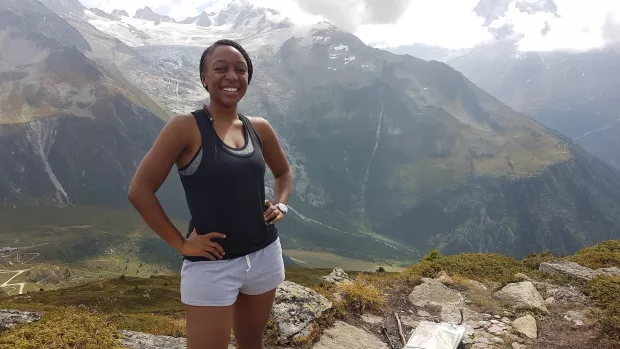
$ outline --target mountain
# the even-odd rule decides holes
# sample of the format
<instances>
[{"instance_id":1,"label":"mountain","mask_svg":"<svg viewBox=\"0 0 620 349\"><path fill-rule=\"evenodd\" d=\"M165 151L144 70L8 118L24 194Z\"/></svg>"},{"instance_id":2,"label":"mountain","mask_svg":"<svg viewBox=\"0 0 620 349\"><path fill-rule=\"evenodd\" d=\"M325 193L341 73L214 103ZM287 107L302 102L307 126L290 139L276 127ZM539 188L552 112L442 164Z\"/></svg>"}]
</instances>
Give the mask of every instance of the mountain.
<instances>
[{"instance_id":1,"label":"mountain","mask_svg":"<svg viewBox=\"0 0 620 349\"><path fill-rule=\"evenodd\" d=\"M614 47L608 47L581 52L520 52L515 41L508 40L478 48L469 53L445 62L461 72L475 83L510 106L533 117L546 126L570 137L594 155L616 166L620 166L620 154L614 150L620 145L620 131L619 118L616 112L620 106L620 95L616 92L620 75L620 50Z\"/></svg>"},{"instance_id":2,"label":"mountain","mask_svg":"<svg viewBox=\"0 0 620 349\"><path fill-rule=\"evenodd\" d=\"M217 38L226 37L240 41L253 56L256 74L241 108L245 114L266 116L277 129L295 172L295 189L291 204L295 216L281 225L287 246L332 251L349 256L390 259L415 258L429 248L438 247L447 252L474 251L499 251L522 256L533 249L547 248L562 252L574 251L588 241L611 238L620 219L615 203L620 193L620 178L617 171L594 159L571 141L509 108L473 84L461 74L445 64L396 55L364 45L359 39L328 24L320 24L305 32L291 28L270 27L266 32L245 27L243 33L227 28L189 28L185 25L171 24L165 34L150 31L148 40L127 33L121 23L104 23L95 17L89 17L89 23L129 44L138 55L119 64L119 69L149 96L177 113L193 110L207 97L197 78L196 63L203 49ZM132 22L140 33L151 24ZM605 178L601 183L587 184L590 177ZM238 7L229 7L222 13L241 12ZM179 45L179 38L187 38L190 29L193 37Z\"/></svg>"},{"instance_id":3,"label":"mountain","mask_svg":"<svg viewBox=\"0 0 620 349\"><path fill-rule=\"evenodd\" d=\"M136 10L134 17L135 18L139 19L143 19L155 22L176 22L171 18L167 16L158 14L151 9L150 7L146 6L144 8Z\"/></svg>"},{"instance_id":4,"label":"mountain","mask_svg":"<svg viewBox=\"0 0 620 349\"><path fill-rule=\"evenodd\" d=\"M234 1L214 16L214 26L205 27L124 17L109 19L87 9L81 18L62 15L73 31L45 31L46 35L63 35L77 42L76 29L85 43L72 60L60 60L73 67L88 66L89 75L77 69L47 78L67 83L76 93L61 104L66 117L57 122L83 122L67 131L34 133L43 144L31 159L46 164L40 177L28 166L28 177L11 173L3 183L30 180L30 185L17 186L22 193L34 191L35 184L52 183L52 171L72 204L120 205L125 199L126 183L169 113L186 113L200 107L209 98L199 82L197 67L203 49L219 38L239 40L254 58L255 74L240 112L267 117L277 131L295 174L294 193L290 201L292 214L279 226L285 249L317 250L362 259L403 262L421 257L428 249L439 248L444 253L475 251L503 252L517 257L542 248L568 254L590 243L616 237L619 222L620 172L587 154L570 140L501 103L448 65L395 54L367 46L355 36L324 22L307 29L293 27L287 19L266 16L273 11L258 8L243 1ZM161 193L168 207L184 208L174 172L167 183L171 191ZM4 132L8 144L30 144L25 134ZM39 30L42 16L30 16L12 22L34 22L19 31ZM36 197L55 197L60 205L65 197L61 190L48 190ZM12 205L24 205L15 193L6 200ZM101 95L85 95L93 86L105 92ZM86 106L101 101L105 113ZM16 160L4 146L2 159ZM24 68L12 62L11 69L24 75ZM100 135L86 131L96 122ZM31 57L44 60L45 54L36 51ZM45 78L57 70L38 71ZM57 120L42 112L42 120ZM272 194L272 178L268 179L268 192Z\"/></svg>"},{"instance_id":5,"label":"mountain","mask_svg":"<svg viewBox=\"0 0 620 349\"><path fill-rule=\"evenodd\" d=\"M86 9L83 5L79 0L40 0L44 5L56 13L68 16L82 16Z\"/></svg>"},{"instance_id":6,"label":"mountain","mask_svg":"<svg viewBox=\"0 0 620 349\"><path fill-rule=\"evenodd\" d=\"M0 190L1 206L5 208L48 206L73 206L99 204L114 207L127 207L126 190L135 168L164 124L163 110L132 86L119 74L105 68L87 57L96 51L74 26L36 0L2 0L0 15L0 45L4 52L0 58L0 160L4 164L0 169ZM73 16L73 2L64 2L68 6L65 16ZM167 197L168 203L179 202L172 195Z\"/></svg>"}]
</instances>

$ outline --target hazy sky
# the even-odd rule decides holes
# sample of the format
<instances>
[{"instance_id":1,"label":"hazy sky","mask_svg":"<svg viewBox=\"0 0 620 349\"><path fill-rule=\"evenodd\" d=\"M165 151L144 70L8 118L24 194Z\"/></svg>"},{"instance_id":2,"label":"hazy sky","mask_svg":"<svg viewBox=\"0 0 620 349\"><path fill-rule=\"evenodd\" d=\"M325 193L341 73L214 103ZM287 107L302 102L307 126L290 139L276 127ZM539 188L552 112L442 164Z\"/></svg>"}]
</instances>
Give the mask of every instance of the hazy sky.
<instances>
[{"instance_id":1,"label":"hazy sky","mask_svg":"<svg viewBox=\"0 0 620 349\"><path fill-rule=\"evenodd\" d=\"M492 30L503 26L512 27L515 34L524 36L520 44L522 50L585 49L600 46L609 41L620 40L620 0L485 0L492 3L510 3L505 11L486 28L484 20L473 11L480 0L272 0L247 0L253 4L278 10L298 24L309 24L327 20L342 28L354 33L368 44L379 46L392 46L416 43L424 43L453 48L469 47L493 39ZM98 7L108 12L114 9L124 9L132 16L137 9L148 5L158 13L168 15L178 20L197 15L204 8L216 10L225 6L232 0L81 0L87 7ZM525 8L536 8L548 3L555 3L558 14L541 12L535 13L521 12Z\"/></svg>"}]
</instances>

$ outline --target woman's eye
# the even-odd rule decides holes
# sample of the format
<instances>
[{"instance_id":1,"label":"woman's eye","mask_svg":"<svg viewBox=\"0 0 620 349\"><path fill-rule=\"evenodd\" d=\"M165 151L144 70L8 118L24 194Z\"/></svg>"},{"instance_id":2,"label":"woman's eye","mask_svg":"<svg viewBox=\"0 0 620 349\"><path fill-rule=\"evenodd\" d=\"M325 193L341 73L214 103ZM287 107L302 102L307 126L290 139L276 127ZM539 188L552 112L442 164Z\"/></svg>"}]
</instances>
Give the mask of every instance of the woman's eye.
<instances>
[{"instance_id":1,"label":"woman's eye","mask_svg":"<svg viewBox=\"0 0 620 349\"><path fill-rule=\"evenodd\" d=\"M213 70L217 71L221 71L219 72L224 71L225 71L225 68L223 67L217 67Z\"/></svg>"}]
</instances>

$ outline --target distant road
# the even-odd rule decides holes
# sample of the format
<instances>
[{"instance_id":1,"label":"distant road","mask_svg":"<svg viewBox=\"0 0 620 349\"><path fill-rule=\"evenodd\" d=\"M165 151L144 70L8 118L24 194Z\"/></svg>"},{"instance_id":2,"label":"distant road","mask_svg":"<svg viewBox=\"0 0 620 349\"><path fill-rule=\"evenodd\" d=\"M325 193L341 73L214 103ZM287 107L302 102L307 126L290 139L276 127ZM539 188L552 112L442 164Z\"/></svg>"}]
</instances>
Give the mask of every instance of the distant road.
<instances>
[{"instance_id":1,"label":"distant road","mask_svg":"<svg viewBox=\"0 0 620 349\"><path fill-rule=\"evenodd\" d=\"M0 286L2 288L12 287L19 286L19 295L23 294L23 291L26 284L25 282L20 283L16 283L10 284L11 281L18 276L25 272L29 271L31 269L25 269L23 270L17 270L13 271L5 270L0 270L0 274L12 273L16 273L15 274L1 285Z\"/></svg>"}]
</instances>

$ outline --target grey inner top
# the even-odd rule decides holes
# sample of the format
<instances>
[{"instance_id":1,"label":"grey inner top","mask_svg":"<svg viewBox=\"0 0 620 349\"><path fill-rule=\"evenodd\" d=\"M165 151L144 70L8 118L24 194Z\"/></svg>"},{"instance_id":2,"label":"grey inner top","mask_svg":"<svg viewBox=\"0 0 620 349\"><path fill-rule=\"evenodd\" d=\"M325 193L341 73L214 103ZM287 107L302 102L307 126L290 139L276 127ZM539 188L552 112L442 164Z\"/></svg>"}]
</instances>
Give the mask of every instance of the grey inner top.
<instances>
[{"instance_id":1,"label":"grey inner top","mask_svg":"<svg viewBox=\"0 0 620 349\"><path fill-rule=\"evenodd\" d=\"M225 145L225 143L223 147L226 151L236 155L245 155L250 154L254 151L254 147L253 142L248 130L245 130L245 135L247 143L247 146L242 149L235 149ZM187 176L193 175L197 170L201 162L202 158L203 151L203 147L201 147L198 153L190 164L183 169L178 172L182 175ZM219 142L219 138L216 134L215 137L218 137Z\"/></svg>"}]
</instances>

